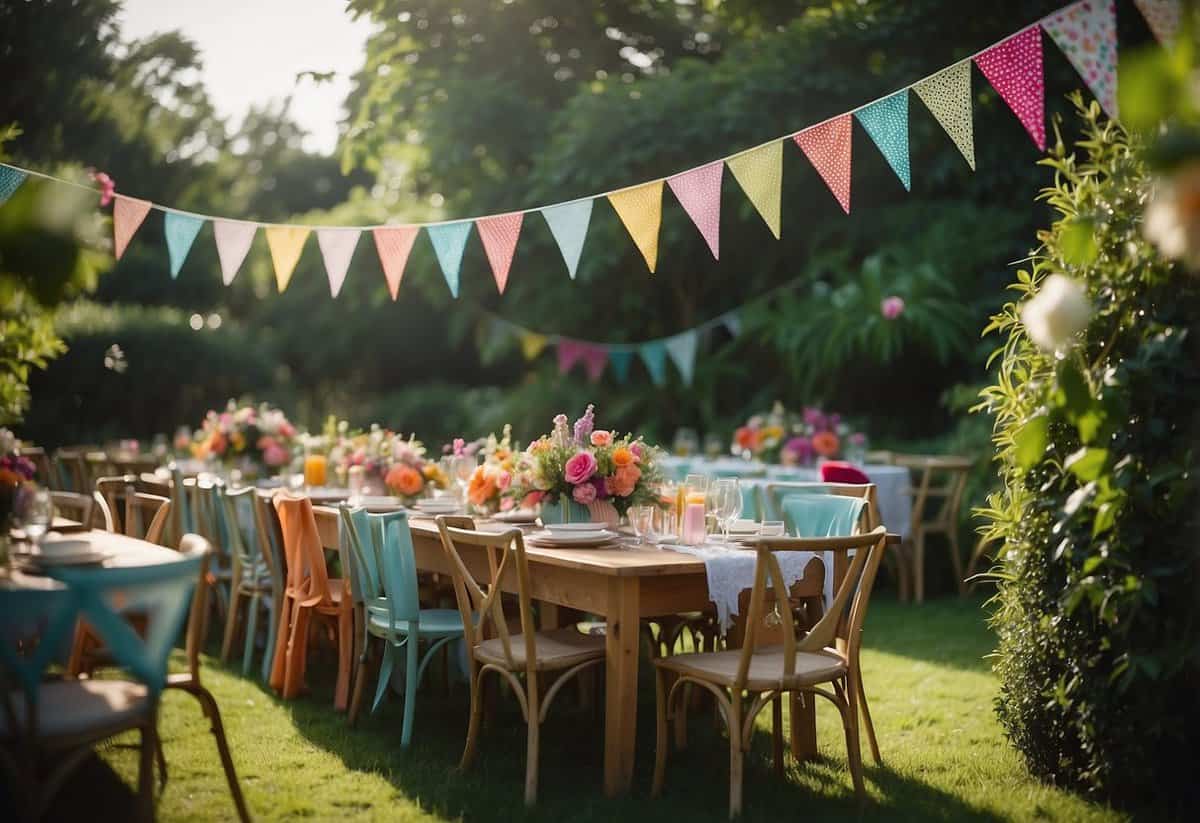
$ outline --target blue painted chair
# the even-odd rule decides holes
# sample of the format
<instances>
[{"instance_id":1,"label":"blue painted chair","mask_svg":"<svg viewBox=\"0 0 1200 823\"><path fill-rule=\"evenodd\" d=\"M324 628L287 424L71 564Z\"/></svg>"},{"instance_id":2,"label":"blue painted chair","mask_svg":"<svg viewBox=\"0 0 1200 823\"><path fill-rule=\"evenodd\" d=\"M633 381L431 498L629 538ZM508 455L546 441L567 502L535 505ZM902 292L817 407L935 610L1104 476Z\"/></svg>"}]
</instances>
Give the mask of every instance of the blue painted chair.
<instances>
[{"instance_id":1,"label":"blue painted chair","mask_svg":"<svg viewBox=\"0 0 1200 823\"><path fill-rule=\"evenodd\" d=\"M172 511L169 532L167 538L169 546L178 546L183 535L196 532L191 503L182 473L176 464L172 462L169 467L170 475L170 497L172 504Z\"/></svg>"},{"instance_id":2,"label":"blue painted chair","mask_svg":"<svg viewBox=\"0 0 1200 823\"><path fill-rule=\"evenodd\" d=\"M362 509L342 507L340 512L345 541L350 546L351 584L355 599L362 602L364 652L371 636L383 640L383 654L372 711L376 710L384 697L400 650L404 648L405 684L401 745L407 747L411 741L418 687L428 664L442 647L464 636L463 621L458 611L451 609L422 609L419 605L417 571L406 513L369 514ZM360 690L366 667L359 664L355 692ZM431 643L424 655L419 656L419 645L423 640Z\"/></svg>"},{"instance_id":3,"label":"blue painted chair","mask_svg":"<svg viewBox=\"0 0 1200 823\"><path fill-rule=\"evenodd\" d=\"M281 616L280 610L287 581L287 570L283 547L283 540L277 512L271 501L271 493L256 490L252 498L255 531L259 545L259 554L269 563L270 579L270 616L267 631L267 642L261 672L262 680L269 682Z\"/></svg>"},{"instance_id":4,"label":"blue painted chair","mask_svg":"<svg viewBox=\"0 0 1200 823\"><path fill-rule=\"evenodd\" d=\"M241 606L246 606L242 668L243 677L248 674L252 663L259 615L260 611L266 609L268 625L276 625L276 598L272 597L275 587L270 559L262 553L263 545L258 533L253 498L258 494L254 487L249 486L234 490L216 489L218 526L225 539L232 561L229 605L224 628L221 659L226 662L230 656L241 616ZM273 649L273 645L268 643L267 649ZM268 630L268 641L272 639Z\"/></svg>"}]
</instances>

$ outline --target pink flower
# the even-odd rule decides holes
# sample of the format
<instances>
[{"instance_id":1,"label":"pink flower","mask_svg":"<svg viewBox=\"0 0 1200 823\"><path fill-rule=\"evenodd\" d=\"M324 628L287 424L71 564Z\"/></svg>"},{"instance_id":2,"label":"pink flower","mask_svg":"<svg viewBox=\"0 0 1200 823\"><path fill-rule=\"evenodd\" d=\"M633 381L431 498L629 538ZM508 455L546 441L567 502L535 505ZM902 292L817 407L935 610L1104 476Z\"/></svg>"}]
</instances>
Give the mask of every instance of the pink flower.
<instances>
[{"instance_id":1,"label":"pink flower","mask_svg":"<svg viewBox=\"0 0 1200 823\"><path fill-rule=\"evenodd\" d=\"M510 472L505 470L500 472L497 479L497 488L502 492L507 490L511 486L512 476Z\"/></svg>"},{"instance_id":2,"label":"pink flower","mask_svg":"<svg viewBox=\"0 0 1200 823\"><path fill-rule=\"evenodd\" d=\"M597 468L597 461L591 452L580 451L567 461L564 468L564 478L570 485L577 485L589 479L595 472Z\"/></svg>"},{"instance_id":3,"label":"pink flower","mask_svg":"<svg viewBox=\"0 0 1200 823\"><path fill-rule=\"evenodd\" d=\"M107 206L113 199L115 191L115 182L107 173L92 171L91 176L94 181L99 184L101 193L100 202L101 207Z\"/></svg>"},{"instance_id":4,"label":"pink flower","mask_svg":"<svg viewBox=\"0 0 1200 823\"><path fill-rule=\"evenodd\" d=\"M288 451L275 444L263 450L263 460L269 466L276 467L284 465L288 461L290 456Z\"/></svg>"},{"instance_id":5,"label":"pink flower","mask_svg":"<svg viewBox=\"0 0 1200 823\"><path fill-rule=\"evenodd\" d=\"M546 494L542 491L531 491L521 500L521 508L531 508L541 502Z\"/></svg>"},{"instance_id":6,"label":"pink flower","mask_svg":"<svg viewBox=\"0 0 1200 823\"><path fill-rule=\"evenodd\" d=\"M590 436L590 441L593 446L600 447L605 447L611 445L613 438L611 432L604 430L594 430Z\"/></svg>"},{"instance_id":7,"label":"pink flower","mask_svg":"<svg viewBox=\"0 0 1200 823\"><path fill-rule=\"evenodd\" d=\"M572 496L575 502L585 505L592 503L596 500L597 493L594 485L590 483L584 483L575 487L572 493Z\"/></svg>"},{"instance_id":8,"label":"pink flower","mask_svg":"<svg viewBox=\"0 0 1200 823\"><path fill-rule=\"evenodd\" d=\"M903 312L905 308L904 300L898 296L890 296L881 301L881 313L883 317L889 320L897 319Z\"/></svg>"},{"instance_id":9,"label":"pink flower","mask_svg":"<svg viewBox=\"0 0 1200 823\"><path fill-rule=\"evenodd\" d=\"M501 499L499 507L501 511L507 511L512 510L515 504L512 498L505 497Z\"/></svg>"},{"instance_id":10,"label":"pink flower","mask_svg":"<svg viewBox=\"0 0 1200 823\"><path fill-rule=\"evenodd\" d=\"M452 445L453 455L456 456L463 456L465 449L465 443L464 439L460 437L461 438L454 438Z\"/></svg>"},{"instance_id":11,"label":"pink flower","mask_svg":"<svg viewBox=\"0 0 1200 823\"><path fill-rule=\"evenodd\" d=\"M638 461L644 456L644 449L643 445L640 441L636 441L629 446L630 450L634 454Z\"/></svg>"}]
</instances>

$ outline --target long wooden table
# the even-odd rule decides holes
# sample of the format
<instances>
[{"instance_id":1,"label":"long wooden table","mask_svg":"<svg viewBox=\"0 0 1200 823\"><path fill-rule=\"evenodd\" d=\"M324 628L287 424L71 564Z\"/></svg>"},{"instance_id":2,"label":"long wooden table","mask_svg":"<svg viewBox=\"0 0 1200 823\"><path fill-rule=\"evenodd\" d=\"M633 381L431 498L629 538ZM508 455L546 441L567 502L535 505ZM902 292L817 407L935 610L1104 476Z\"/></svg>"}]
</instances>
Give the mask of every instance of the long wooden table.
<instances>
[{"instance_id":1,"label":"long wooden table","mask_svg":"<svg viewBox=\"0 0 1200 823\"><path fill-rule=\"evenodd\" d=\"M710 604L704 562L688 554L648 546L605 550L537 548L526 544L533 598L552 605L567 607L603 616L607 620L606 655L604 789L608 796L627 794L632 781L636 741L637 695L641 619L706 609ZM422 571L452 574L433 520L410 519L417 568ZM815 718L810 701L798 711L793 703L792 724L793 752L800 757L816 755ZM825 571L821 560L813 559L807 567L805 577L793 589L794 596L817 597L822 595ZM314 507L324 546L341 550L336 508ZM483 551L463 547L463 560L475 575L485 579L489 572ZM516 592L515 573L501 581L506 591ZM481 521L479 528L501 530L513 527ZM543 629L548 619L553 622L553 609L542 609Z\"/></svg>"}]
</instances>

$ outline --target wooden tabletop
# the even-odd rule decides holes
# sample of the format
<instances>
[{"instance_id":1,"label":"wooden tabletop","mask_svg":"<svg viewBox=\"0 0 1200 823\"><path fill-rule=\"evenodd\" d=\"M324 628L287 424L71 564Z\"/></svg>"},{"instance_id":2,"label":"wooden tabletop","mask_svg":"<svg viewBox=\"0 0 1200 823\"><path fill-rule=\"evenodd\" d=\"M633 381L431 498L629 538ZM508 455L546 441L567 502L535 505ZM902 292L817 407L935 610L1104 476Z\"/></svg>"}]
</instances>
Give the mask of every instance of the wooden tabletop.
<instances>
[{"instance_id":1,"label":"wooden tabletop","mask_svg":"<svg viewBox=\"0 0 1200 823\"><path fill-rule=\"evenodd\" d=\"M105 568L136 567L170 562L179 559L179 552L142 540L117 533L95 529L63 535L63 539L86 541L90 548L107 554L108 558L100 565ZM2 583L4 588L26 588L47 589L59 586L50 576L27 573L14 569Z\"/></svg>"}]
</instances>

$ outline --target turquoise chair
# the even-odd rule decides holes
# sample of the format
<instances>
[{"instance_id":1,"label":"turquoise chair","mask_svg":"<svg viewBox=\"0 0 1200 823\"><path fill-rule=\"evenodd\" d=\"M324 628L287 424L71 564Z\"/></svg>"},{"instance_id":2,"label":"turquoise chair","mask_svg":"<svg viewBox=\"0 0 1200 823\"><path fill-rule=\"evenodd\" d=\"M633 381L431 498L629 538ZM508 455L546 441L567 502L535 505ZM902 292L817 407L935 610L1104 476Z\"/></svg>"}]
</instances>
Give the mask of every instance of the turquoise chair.
<instances>
[{"instance_id":1,"label":"turquoise chair","mask_svg":"<svg viewBox=\"0 0 1200 823\"><path fill-rule=\"evenodd\" d=\"M172 503L171 518L172 527L167 543L172 546L178 546L183 535L196 532L195 522L190 501L185 486L183 476L176 463L172 462L169 467L171 479L170 492L170 498Z\"/></svg>"},{"instance_id":2,"label":"turquoise chair","mask_svg":"<svg viewBox=\"0 0 1200 823\"><path fill-rule=\"evenodd\" d=\"M796 537L810 538L848 536L855 532L867 502L865 498L819 493L788 494L781 501L784 519L788 533Z\"/></svg>"},{"instance_id":3,"label":"turquoise chair","mask_svg":"<svg viewBox=\"0 0 1200 823\"><path fill-rule=\"evenodd\" d=\"M263 544L258 533L253 497L258 491L250 486L230 491L220 487L216 488L218 525L232 558L232 571L229 607L226 617L221 656L223 661L229 660L240 616L240 608L246 599L245 637L243 650L242 675L248 675L253 658L259 613L265 606L269 626L275 624L277 599L273 597L274 583L269 558L262 553ZM267 643L268 656L275 646Z\"/></svg>"},{"instance_id":4,"label":"turquoise chair","mask_svg":"<svg viewBox=\"0 0 1200 823\"><path fill-rule=\"evenodd\" d=\"M351 585L363 605L364 649L372 636L384 640L384 651L372 711L376 710L384 697L400 648L405 650L405 686L401 745L406 748L411 742L417 690L425 670L437 651L448 644L463 637L464 629L459 611L450 609L422 609L419 605L417 571L406 513L369 514L362 509L341 507L341 527L350 549ZM418 653L420 641L430 641L430 646L421 658Z\"/></svg>"},{"instance_id":5,"label":"turquoise chair","mask_svg":"<svg viewBox=\"0 0 1200 823\"><path fill-rule=\"evenodd\" d=\"M261 675L264 682L269 682L279 623L279 609L284 601L287 575L287 570L277 512L272 504L269 494L256 490L251 499L254 517L254 527L258 541L260 554L269 564L271 593L268 602L269 617L267 631L267 640L263 659Z\"/></svg>"}]
</instances>

